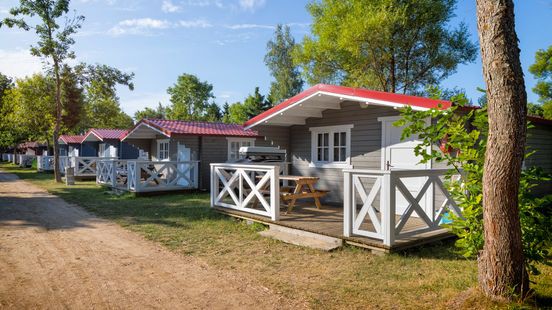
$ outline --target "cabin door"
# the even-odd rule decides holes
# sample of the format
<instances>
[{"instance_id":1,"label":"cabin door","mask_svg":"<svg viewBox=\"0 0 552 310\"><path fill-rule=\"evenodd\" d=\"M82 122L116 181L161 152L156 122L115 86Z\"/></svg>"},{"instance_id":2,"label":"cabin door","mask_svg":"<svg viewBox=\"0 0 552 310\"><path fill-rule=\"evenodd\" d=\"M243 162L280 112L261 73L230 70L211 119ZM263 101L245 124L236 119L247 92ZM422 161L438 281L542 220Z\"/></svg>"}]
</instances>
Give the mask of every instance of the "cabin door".
<instances>
[{"instance_id":1,"label":"cabin door","mask_svg":"<svg viewBox=\"0 0 552 310\"><path fill-rule=\"evenodd\" d=\"M431 169L431 163L420 164L421 157L415 155L414 150L416 146L420 143L416 135L401 141L401 137L403 128L394 126L392 124L401 117L397 116L395 117L382 117L378 119L382 122L382 163L382 170L406 170L427 169ZM427 177L415 177L413 178L402 178L401 180L408 189L414 198L418 195L419 191L427 180ZM396 214L403 214L408 206L408 202L398 190L396 192ZM419 202L421 207L427 211L430 210L433 196L431 187ZM416 211L412 215L417 217Z\"/></svg>"},{"instance_id":2,"label":"cabin door","mask_svg":"<svg viewBox=\"0 0 552 310\"><path fill-rule=\"evenodd\" d=\"M177 157L177 161L182 161L184 162L191 161L191 150L184 145L179 143L177 151L178 151ZM184 172L184 174L187 178L191 180L191 171L187 169L189 168L189 164L178 164L177 169L181 172L188 170L185 174ZM187 179L182 177L177 180L177 184L181 186L189 186L191 185Z\"/></svg>"}]
</instances>

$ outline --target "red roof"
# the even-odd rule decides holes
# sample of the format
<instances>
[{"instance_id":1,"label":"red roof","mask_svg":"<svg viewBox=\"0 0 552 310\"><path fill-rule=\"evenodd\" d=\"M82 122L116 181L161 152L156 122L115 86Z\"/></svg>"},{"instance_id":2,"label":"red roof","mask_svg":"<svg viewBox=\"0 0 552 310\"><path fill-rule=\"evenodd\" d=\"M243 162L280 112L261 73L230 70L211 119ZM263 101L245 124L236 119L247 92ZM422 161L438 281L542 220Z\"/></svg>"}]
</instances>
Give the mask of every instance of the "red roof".
<instances>
[{"instance_id":1,"label":"red roof","mask_svg":"<svg viewBox=\"0 0 552 310\"><path fill-rule=\"evenodd\" d=\"M145 119L144 119L143 119L132 128L124 138L132 133L134 129L143 124L148 125L162 132L168 136L171 136L175 134L189 135L227 136L248 137L260 137L257 131L246 129L241 125L237 124L230 124L215 122L186 121L178 120Z\"/></svg>"},{"instance_id":2,"label":"red roof","mask_svg":"<svg viewBox=\"0 0 552 310\"><path fill-rule=\"evenodd\" d=\"M93 128L89 130L89 131L85 136L83 140L85 140L90 134L94 134L95 136L101 140L108 139L114 139L118 140L122 138L129 131L125 129L99 129Z\"/></svg>"},{"instance_id":3,"label":"red roof","mask_svg":"<svg viewBox=\"0 0 552 310\"><path fill-rule=\"evenodd\" d=\"M438 100L421 97L385 92L369 90L361 88L356 88L323 84L318 84L294 96L245 122L244 126L249 126L254 124L314 94L319 93L324 93L332 95L352 97L351 100L356 100L361 99L375 102L407 105L425 108L441 108L446 109L451 106L451 102L443 100Z\"/></svg>"},{"instance_id":4,"label":"red roof","mask_svg":"<svg viewBox=\"0 0 552 310\"><path fill-rule=\"evenodd\" d=\"M65 143L68 144L80 144L84 138L84 135L62 135L58 138L61 140Z\"/></svg>"},{"instance_id":5,"label":"red roof","mask_svg":"<svg viewBox=\"0 0 552 310\"><path fill-rule=\"evenodd\" d=\"M20 143L18 146L18 148L22 149L31 148L35 148L46 147L46 144L44 144L34 141L27 141L29 142Z\"/></svg>"}]
</instances>

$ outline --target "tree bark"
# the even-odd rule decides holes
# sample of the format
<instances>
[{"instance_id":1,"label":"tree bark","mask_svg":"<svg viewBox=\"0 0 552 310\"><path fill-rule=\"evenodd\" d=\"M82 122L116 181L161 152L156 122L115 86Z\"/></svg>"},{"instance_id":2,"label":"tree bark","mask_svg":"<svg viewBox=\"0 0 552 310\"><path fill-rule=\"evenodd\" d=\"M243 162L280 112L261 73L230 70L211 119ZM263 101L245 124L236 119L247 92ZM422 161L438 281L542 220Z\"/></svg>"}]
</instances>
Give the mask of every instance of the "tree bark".
<instances>
[{"instance_id":1,"label":"tree bark","mask_svg":"<svg viewBox=\"0 0 552 310\"><path fill-rule=\"evenodd\" d=\"M522 294L528 290L528 277L524 263L518 205L518 194L522 162L524 154L526 130L526 110L527 98L522 70L519 57L518 39L515 30L513 0L477 0L477 17L483 72L487 88L489 125L488 139L485 157L483 180L483 197L484 247L478 260L479 266L479 284L485 295L496 298L514 298L513 293Z\"/></svg>"},{"instance_id":2,"label":"tree bark","mask_svg":"<svg viewBox=\"0 0 552 310\"><path fill-rule=\"evenodd\" d=\"M59 160L59 143L58 141L61 124L61 114L62 110L61 103L61 83L59 71L59 63L56 57L53 57L54 67L54 71L56 83L56 119L53 133L54 153L54 174L56 182L61 182L61 174Z\"/></svg>"}]
</instances>

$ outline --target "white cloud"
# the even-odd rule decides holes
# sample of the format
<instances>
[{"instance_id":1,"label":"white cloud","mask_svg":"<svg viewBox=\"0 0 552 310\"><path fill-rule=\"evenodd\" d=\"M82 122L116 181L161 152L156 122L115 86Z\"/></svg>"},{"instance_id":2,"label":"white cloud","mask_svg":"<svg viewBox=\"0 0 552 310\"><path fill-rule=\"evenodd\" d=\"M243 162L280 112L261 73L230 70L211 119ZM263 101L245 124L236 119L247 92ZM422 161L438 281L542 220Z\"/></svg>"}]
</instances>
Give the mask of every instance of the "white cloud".
<instances>
[{"instance_id":1,"label":"white cloud","mask_svg":"<svg viewBox=\"0 0 552 310\"><path fill-rule=\"evenodd\" d=\"M218 8L224 8L224 5L221 0L189 0L184 4L188 6L205 7L210 6L214 6Z\"/></svg>"},{"instance_id":2,"label":"white cloud","mask_svg":"<svg viewBox=\"0 0 552 310\"><path fill-rule=\"evenodd\" d=\"M143 18L139 19L135 19L123 20L109 30L108 34L115 36L126 35L153 35L155 30L160 30L172 28L208 28L214 26L207 21L202 19L188 20L181 20L177 22L170 22L166 20L161 20L149 18Z\"/></svg>"},{"instance_id":3,"label":"white cloud","mask_svg":"<svg viewBox=\"0 0 552 310\"><path fill-rule=\"evenodd\" d=\"M166 13L172 13L179 12L181 9L181 7L177 5L176 5L169 0L166 0L162 2L161 10Z\"/></svg>"},{"instance_id":4,"label":"white cloud","mask_svg":"<svg viewBox=\"0 0 552 310\"><path fill-rule=\"evenodd\" d=\"M155 30L166 29L171 27L171 23L165 20L161 20L149 18L142 18L138 19L132 19L124 20L120 22L115 26L108 30L109 34L116 36L128 34L132 34L136 35L139 34L144 35L151 34L150 30Z\"/></svg>"},{"instance_id":5,"label":"white cloud","mask_svg":"<svg viewBox=\"0 0 552 310\"><path fill-rule=\"evenodd\" d=\"M185 28L208 28L214 26L208 22L208 21L200 19L196 19L198 20L180 20L177 25L178 26Z\"/></svg>"},{"instance_id":6,"label":"white cloud","mask_svg":"<svg viewBox=\"0 0 552 310\"><path fill-rule=\"evenodd\" d=\"M262 29L273 29L276 27L271 25L255 24L235 24L233 25L226 25L225 27L229 29L235 30L244 29L255 29L253 28Z\"/></svg>"},{"instance_id":7,"label":"white cloud","mask_svg":"<svg viewBox=\"0 0 552 310\"><path fill-rule=\"evenodd\" d=\"M239 6L244 10L252 11L252 12L259 8L264 6L266 2L266 0L239 0Z\"/></svg>"},{"instance_id":8,"label":"white cloud","mask_svg":"<svg viewBox=\"0 0 552 310\"><path fill-rule=\"evenodd\" d=\"M1 72L6 75L12 77L17 78L21 78L37 73L42 72L42 64L40 58L30 55L29 51L24 49L8 50L0 50L0 64Z\"/></svg>"}]
</instances>

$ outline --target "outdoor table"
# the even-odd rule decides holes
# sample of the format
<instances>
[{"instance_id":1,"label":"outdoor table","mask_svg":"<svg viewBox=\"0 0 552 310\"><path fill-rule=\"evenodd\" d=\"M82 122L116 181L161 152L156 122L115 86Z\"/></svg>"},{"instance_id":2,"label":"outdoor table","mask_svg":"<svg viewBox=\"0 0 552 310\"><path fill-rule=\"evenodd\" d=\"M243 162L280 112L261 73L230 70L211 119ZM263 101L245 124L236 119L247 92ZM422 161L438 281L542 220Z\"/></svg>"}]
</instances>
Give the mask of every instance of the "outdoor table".
<instances>
[{"instance_id":1,"label":"outdoor table","mask_svg":"<svg viewBox=\"0 0 552 310\"><path fill-rule=\"evenodd\" d=\"M297 199L312 198L318 210L323 207L319 199L325 196L330 191L316 189L315 186L319 179L318 177L283 175L278 178L284 181L289 181L295 183L295 186L284 186L280 188L280 199L287 204L287 213L290 213L294 207ZM259 201L255 201L255 208L258 202ZM266 190L267 185L262 189ZM257 176L258 179L263 176Z\"/></svg>"}]
</instances>

